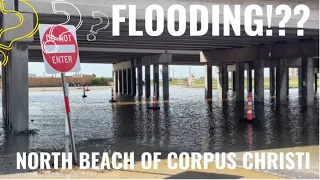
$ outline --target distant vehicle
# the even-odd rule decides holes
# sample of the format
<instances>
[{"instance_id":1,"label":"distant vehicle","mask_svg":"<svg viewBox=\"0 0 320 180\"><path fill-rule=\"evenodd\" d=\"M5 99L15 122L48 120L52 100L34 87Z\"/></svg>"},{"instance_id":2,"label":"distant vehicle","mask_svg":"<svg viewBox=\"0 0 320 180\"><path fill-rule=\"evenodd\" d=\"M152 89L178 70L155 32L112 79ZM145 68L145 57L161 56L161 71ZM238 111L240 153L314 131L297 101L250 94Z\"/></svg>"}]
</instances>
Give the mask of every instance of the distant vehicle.
<instances>
[{"instance_id":1,"label":"distant vehicle","mask_svg":"<svg viewBox=\"0 0 320 180\"><path fill-rule=\"evenodd\" d=\"M73 83L69 83L69 87L72 87L76 85Z\"/></svg>"}]
</instances>

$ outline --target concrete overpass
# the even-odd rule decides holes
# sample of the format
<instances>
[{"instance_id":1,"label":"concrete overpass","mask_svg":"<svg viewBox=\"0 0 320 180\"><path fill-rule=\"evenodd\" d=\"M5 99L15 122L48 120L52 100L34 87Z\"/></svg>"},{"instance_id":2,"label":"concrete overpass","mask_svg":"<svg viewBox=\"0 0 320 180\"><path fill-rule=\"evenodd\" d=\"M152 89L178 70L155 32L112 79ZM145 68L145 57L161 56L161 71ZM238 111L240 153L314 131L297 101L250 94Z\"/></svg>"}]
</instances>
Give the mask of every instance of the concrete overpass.
<instances>
[{"instance_id":1,"label":"concrete overpass","mask_svg":"<svg viewBox=\"0 0 320 180\"><path fill-rule=\"evenodd\" d=\"M168 65L204 65L206 73L206 81L205 98L212 99L212 65L219 66L220 77L219 79L221 100L225 100L227 95L227 80L228 64L233 66L234 85L237 95L237 101L244 102L244 67L255 70L255 102L263 102L264 98L263 91L263 67L273 65L270 72L274 75L272 84L271 92L274 96L277 88L277 104L286 104L288 87L287 70L290 64L296 64L297 59L302 58L298 66L301 70L301 94L306 100L307 105L313 105L313 90L310 90L314 82L314 65L318 66L317 59L319 52L319 2L310 0L304 2L311 10L311 14L304 27L305 34L302 38L297 36L297 24L302 16L293 16L286 25L286 36L258 37L251 37L246 35L242 19L241 36L212 36L210 29L206 35L198 37L189 36L189 25L187 25L187 31L184 36L174 37L169 34L166 27L164 33L158 37L152 37L145 34L143 37L132 37L128 36L129 25L128 20L120 25L120 37L112 36L112 5L116 4L137 5L137 30L145 30L145 8L151 4L150 0L112 1L97 0L88 2L87 0L68 0L79 8L84 22L77 32L81 63L105 63L114 64L115 91L119 93L136 94L135 78L138 78L138 95L142 97L142 65L146 70L146 96L150 98L150 65L154 66L154 80L159 85L159 64L163 65L164 89L164 100L169 98ZM39 34L36 34L32 43L28 44L21 42L16 43L17 48L12 49L8 66L3 67L4 76L3 85L3 109L4 119L12 131L25 131L28 127L28 86L25 74L28 73L27 62L42 62ZM66 16L62 14L53 14L51 0L29 0L39 14L41 24L59 24L66 21ZM111 21L110 26L105 30L99 31L96 42L88 42L86 37L92 25L99 23L99 20L93 19L91 13L96 10L103 12L109 16ZM171 4L180 4L184 6L189 14L189 5L194 4L201 4L211 9L213 2L209 1L173 0L164 0L160 1L152 1L153 4L159 4L166 10ZM302 2L298 0L288 1L271 1L255 0L251 2L231 0L227 1L217 0L214 4L239 4L246 5L254 3L261 5L270 4L277 5L283 3L293 7ZM74 8L65 4L57 4L56 9L67 11L71 16L70 24L76 25L79 21L79 12ZM275 32L279 30L278 25L282 17L274 16L271 29ZM19 6L19 12L32 13L31 9L20 1ZM7 8L14 7L13 1L6 1ZM251 85L248 90L252 92L252 75L249 74ZM124 11L121 15L128 18L128 11ZM223 13L220 12L220 22L223 22ZM223 25L220 23L220 31L223 32ZM275 76L275 68L277 68L277 76ZM209 22L212 20L209 14ZM17 46L23 46L22 50ZM157 86L157 92L159 92L159 86ZM209 24L209 29L213 26Z\"/></svg>"}]
</instances>

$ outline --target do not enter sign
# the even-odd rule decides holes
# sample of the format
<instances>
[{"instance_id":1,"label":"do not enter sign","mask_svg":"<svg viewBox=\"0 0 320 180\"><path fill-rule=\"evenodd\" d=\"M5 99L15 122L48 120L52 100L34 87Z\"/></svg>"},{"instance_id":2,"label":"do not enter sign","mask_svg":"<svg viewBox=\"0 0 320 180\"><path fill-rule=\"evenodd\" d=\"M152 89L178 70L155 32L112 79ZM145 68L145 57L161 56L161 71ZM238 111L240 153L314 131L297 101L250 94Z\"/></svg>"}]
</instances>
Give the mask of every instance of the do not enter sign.
<instances>
[{"instance_id":1,"label":"do not enter sign","mask_svg":"<svg viewBox=\"0 0 320 180\"><path fill-rule=\"evenodd\" d=\"M78 47L77 42L77 38L74 26L70 25L56 25L58 26L53 25L41 24L39 30L40 39L41 43L43 57L45 65L46 71L49 74L59 73L74 72L80 71L80 63Z\"/></svg>"}]
</instances>

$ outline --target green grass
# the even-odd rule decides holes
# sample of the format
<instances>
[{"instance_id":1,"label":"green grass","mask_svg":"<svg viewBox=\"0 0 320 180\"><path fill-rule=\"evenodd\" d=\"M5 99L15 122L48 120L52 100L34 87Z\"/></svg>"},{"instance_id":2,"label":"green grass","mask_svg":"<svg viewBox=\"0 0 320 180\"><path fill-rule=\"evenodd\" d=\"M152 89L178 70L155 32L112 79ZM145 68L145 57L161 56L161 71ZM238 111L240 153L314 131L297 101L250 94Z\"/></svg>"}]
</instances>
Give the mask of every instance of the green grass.
<instances>
[{"instance_id":1,"label":"green grass","mask_svg":"<svg viewBox=\"0 0 320 180\"><path fill-rule=\"evenodd\" d=\"M170 86L185 86L187 83L187 79L179 79L175 78L170 81ZM289 82L289 88L298 88L298 77L290 77ZM194 79L192 86L193 87L204 87L204 79ZM270 88L270 86L269 82L270 82L269 78L264 78L264 88L266 89ZM213 89L217 89L217 81L214 77L212 83ZM232 87L232 83L230 77L229 80L229 87ZM247 78L245 78L245 88L247 88ZM160 86L162 86L162 82L160 82ZM253 88L254 86L254 79L253 81ZM318 82L318 87L320 87L319 84ZM152 82L151 84L153 84Z\"/></svg>"}]
</instances>

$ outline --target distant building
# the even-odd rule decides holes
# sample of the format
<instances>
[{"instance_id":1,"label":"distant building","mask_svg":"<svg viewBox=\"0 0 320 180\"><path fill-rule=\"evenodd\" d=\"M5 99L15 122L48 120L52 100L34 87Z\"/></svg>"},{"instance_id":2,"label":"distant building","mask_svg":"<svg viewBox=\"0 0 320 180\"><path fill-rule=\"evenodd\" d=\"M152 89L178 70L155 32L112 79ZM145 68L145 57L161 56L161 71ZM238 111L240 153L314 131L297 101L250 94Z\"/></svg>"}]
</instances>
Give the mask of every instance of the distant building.
<instances>
[{"instance_id":1,"label":"distant building","mask_svg":"<svg viewBox=\"0 0 320 180\"><path fill-rule=\"evenodd\" d=\"M298 75L298 68L289 68L289 77L297 77Z\"/></svg>"}]
</instances>

